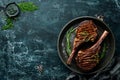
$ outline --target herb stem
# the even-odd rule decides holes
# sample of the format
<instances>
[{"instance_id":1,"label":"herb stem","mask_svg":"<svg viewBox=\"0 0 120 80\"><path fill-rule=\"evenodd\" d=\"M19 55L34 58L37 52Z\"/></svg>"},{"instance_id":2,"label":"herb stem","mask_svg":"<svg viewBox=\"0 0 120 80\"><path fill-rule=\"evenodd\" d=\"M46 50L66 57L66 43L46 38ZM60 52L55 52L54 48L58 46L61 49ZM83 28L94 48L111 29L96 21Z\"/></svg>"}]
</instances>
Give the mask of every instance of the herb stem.
<instances>
[{"instance_id":1,"label":"herb stem","mask_svg":"<svg viewBox=\"0 0 120 80\"><path fill-rule=\"evenodd\" d=\"M73 27L69 29L66 34L66 43L67 41L66 51L68 55L69 57L71 53L71 47L70 40L71 34L75 31L75 27L74 29Z\"/></svg>"},{"instance_id":2,"label":"herb stem","mask_svg":"<svg viewBox=\"0 0 120 80\"><path fill-rule=\"evenodd\" d=\"M102 50L102 52L100 56L100 59L102 59L105 55L107 49L107 45L104 43Z\"/></svg>"}]
</instances>

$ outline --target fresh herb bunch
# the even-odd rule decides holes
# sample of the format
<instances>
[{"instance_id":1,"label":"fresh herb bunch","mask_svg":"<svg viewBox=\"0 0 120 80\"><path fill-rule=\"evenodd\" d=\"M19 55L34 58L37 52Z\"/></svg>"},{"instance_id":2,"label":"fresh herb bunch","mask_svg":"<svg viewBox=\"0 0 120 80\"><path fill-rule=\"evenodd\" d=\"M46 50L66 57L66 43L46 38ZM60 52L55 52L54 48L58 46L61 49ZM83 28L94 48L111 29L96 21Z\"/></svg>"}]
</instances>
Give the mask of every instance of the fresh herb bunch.
<instances>
[{"instance_id":1,"label":"fresh herb bunch","mask_svg":"<svg viewBox=\"0 0 120 80\"><path fill-rule=\"evenodd\" d=\"M22 2L17 5L20 7L21 11L25 12L26 11L34 11L38 9L38 5L37 7L33 2Z\"/></svg>"},{"instance_id":2,"label":"fresh herb bunch","mask_svg":"<svg viewBox=\"0 0 120 80\"><path fill-rule=\"evenodd\" d=\"M38 5L37 7L33 2L20 2L22 3L18 3L18 5L21 11L25 12L26 11L34 11L38 9ZM10 29L14 27L13 20L14 22L14 18L10 18L8 17L7 16L6 23L2 28L2 30L5 30Z\"/></svg>"},{"instance_id":3,"label":"fresh herb bunch","mask_svg":"<svg viewBox=\"0 0 120 80\"><path fill-rule=\"evenodd\" d=\"M67 46L66 47L66 51L68 55L69 57L71 53L71 49L70 38L72 33L75 32L75 28L72 27L67 31L66 36L66 40Z\"/></svg>"},{"instance_id":4,"label":"fresh herb bunch","mask_svg":"<svg viewBox=\"0 0 120 80\"><path fill-rule=\"evenodd\" d=\"M2 31L3 30L11 29L13 26L13 19L12 18L8 18L6 20L6 24L2 27Z\"/></svg>"}]
</instances>

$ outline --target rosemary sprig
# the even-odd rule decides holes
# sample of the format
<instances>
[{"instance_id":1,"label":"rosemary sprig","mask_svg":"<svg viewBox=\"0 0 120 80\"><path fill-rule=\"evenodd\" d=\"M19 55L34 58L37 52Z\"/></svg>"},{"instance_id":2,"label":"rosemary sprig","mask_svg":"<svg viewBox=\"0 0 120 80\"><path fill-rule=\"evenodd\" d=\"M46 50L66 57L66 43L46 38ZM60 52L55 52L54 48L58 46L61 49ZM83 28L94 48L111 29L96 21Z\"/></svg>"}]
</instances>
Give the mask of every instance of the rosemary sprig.
<instances>
[{"instance_id":1,"label":"rosemary sprig","mask_svg":"<svg viewBox=\"0 0 120 80\"><path fill-rule=\"evenodd\" d=\"M102 52L100 56L100 59L102 59L105 55L107 49L107 45L104 43L102 50Z\"/></svg>"},{"instance_id":2,"label":"rosemary sprig","mask_svg":"<svg viewBox=\"0 0 120 80\"><path fill-rule=\"evenodd\" d=\"M66 47L66 51L68 55L69 56L70 56L71 50L70 38L72 33L75 31L75 28L72 27L67 31L66 36L66 40L67 46Z\"/></svg>"}]
</instances>

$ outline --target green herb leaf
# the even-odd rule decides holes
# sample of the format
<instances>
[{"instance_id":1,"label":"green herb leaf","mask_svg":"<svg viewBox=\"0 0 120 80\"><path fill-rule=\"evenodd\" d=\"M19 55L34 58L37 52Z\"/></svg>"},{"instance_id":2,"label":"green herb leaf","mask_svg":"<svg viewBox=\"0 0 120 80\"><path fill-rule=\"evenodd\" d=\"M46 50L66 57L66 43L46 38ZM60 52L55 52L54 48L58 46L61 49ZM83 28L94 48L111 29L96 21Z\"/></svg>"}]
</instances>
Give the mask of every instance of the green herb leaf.
<instances>
[{"instance_id":1,"label":"green herb leaf","mask_svg":"<svg viewBox=\"0 0 120 80\"><path fill-rule=\"evenodd\" d=\"M38 7L32 2L20 2L22 3L18 3L19 8L20 6L21 11L25 12L26 11L34 11L38 9ZM11 29L14 25L13 24L13 19L12 18L7 18L6 20L6 24L2 27L2 31L3 30Z\"/></svg>"},{"instance_id":2,"label":"green herb leaf","mask_svg":"<svg viewBox=\"0 0 120 80\"><path fill-rule=\"evenodd\" d=\"M100 56L100 59L102 59L105 55L107 49L107 45L104 43L102 50L102 52Z\"/></svg>"},{"instance_id":3,"label":"green herb leaf","mask_svg":"<svg viewBox=\"0 0 120 80\"><path fill-rule=\"evenodd\" d=\"M37 7L33 2L22 2L18 4L18 5L23 12L28 11L34 11L38 9L38 5Z\"/></svg>"},{"instance_id":4,"label":"green herb leaf","mask_svg":"<svg viewBox=\"0 0 120 80\"><path fill-rule=\"evenodd\" d=\"M9 18L7 18L6 21L6 25L3 26L2 29L3 30L11 29L13 26L13 19Z\"/></svg>"},{"instance_id":5,"label":"green herb leaf","mask_svg":"<svg viewBox=\"0 0 120 80\"><path fill-rule=\"evenodd\" d=\"M66 47L66 51L68 55L69 57L71 53L71 48L70 39L71 35L75 30L76 29L72 27L67 31L66 36L66 40L67 46Z\"/></svg>"},{"instance_id":6,"label":"green herb leaf","mask_svg":"<svg viewBox=\"0 0 120 80\"><path fill-rule=\"evenodd\" d=\"M85 41L86 42L90 41L93 37L93 35L91 35L91 36L86 38Z\"/></svg>"},{"instance_id":7,"label":"green herb leaf","mask_svg":"<svg viewBox=\"0 0 120 80\"><path fill-rule=\"evenodd\" d=\"M88 36L90 34L86 31L84 31L79 33L81 34L79 35L84 36Z\"/></svg>"}]
</instances>

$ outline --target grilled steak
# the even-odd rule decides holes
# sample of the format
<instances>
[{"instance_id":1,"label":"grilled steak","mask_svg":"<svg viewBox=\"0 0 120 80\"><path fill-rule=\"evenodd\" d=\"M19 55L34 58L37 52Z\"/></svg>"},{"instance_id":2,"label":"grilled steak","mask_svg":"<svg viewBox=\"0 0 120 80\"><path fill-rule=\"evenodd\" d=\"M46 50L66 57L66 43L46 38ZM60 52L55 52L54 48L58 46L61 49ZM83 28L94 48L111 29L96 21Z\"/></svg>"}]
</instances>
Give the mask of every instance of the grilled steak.
<instances>
[{"instance_id":1,"label":"grilled steak","mask_svg":"<svg viewBox=\"0 0 120 80\"><path fill-rule=\"evenodd\" d=\"M82 22L81 22L77 28L76 31L76 35L73 43L73 47L72 52L67 61L67 64L70 64L73 58L73 57L75 54L78 47L79 46L83 43L85 42L92 41L92 42L96 39L97 35L97 28L95 24L94 24L92 20L86 20Z\"/></svg>"},{"instance_id":2,"label":"grilled steak","mask_svg":"<svg viewBox=\"0 0 120 80\"><path fill-rule=\"evenodd\" d=\"M108 34L107 30L106 32L105 30L104 32L98 41L91 47L87 49L78 51L78 53L76 57L76 62L78 66L79 67L84 70L87 71L91 70L92 69L96 66L100 59L99 60L99 55L98 54L100 49L100 45L104 39Z\"/></svg>"}]
</instances>

